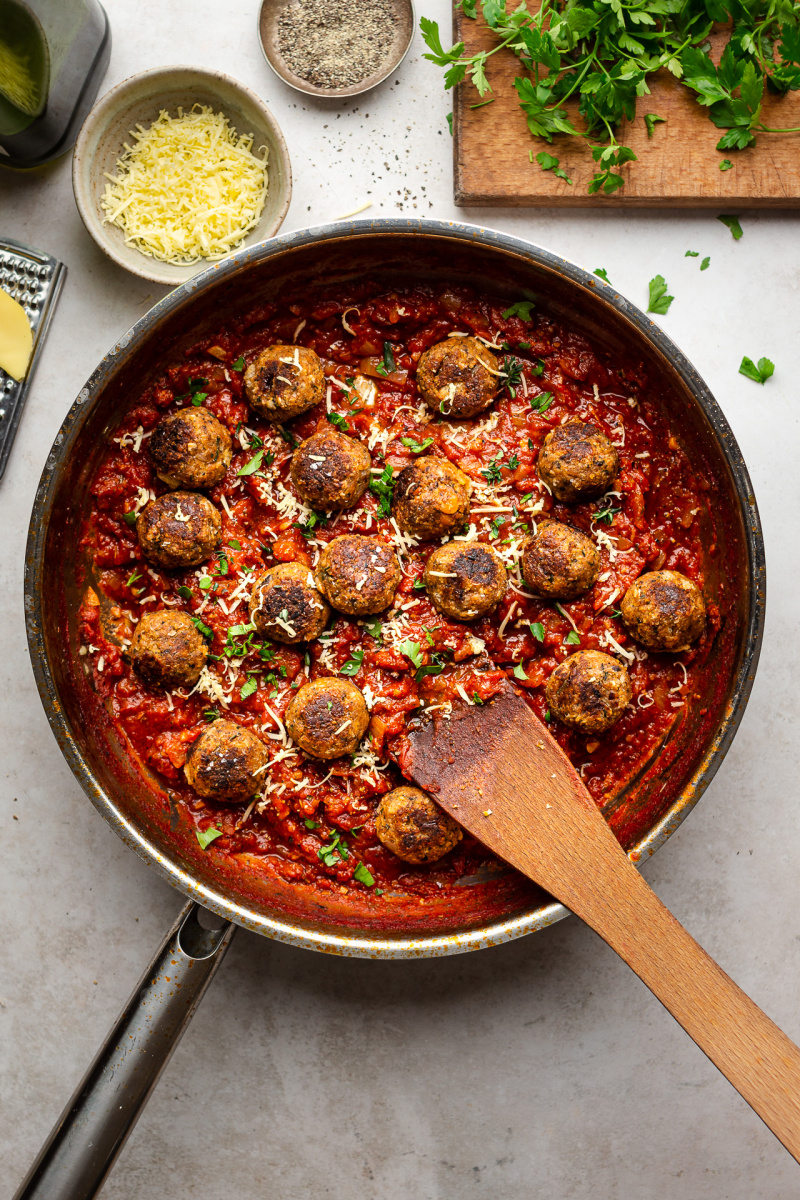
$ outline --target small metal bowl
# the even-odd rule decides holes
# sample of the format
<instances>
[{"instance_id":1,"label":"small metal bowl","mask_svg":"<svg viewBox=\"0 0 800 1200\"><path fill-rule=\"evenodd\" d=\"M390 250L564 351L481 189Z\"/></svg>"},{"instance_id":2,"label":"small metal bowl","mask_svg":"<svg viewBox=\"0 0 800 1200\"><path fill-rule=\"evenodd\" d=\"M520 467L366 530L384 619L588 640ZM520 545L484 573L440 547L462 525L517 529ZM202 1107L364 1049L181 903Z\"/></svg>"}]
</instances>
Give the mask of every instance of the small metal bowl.
<instances>
[{"instance_id":1,"label":"small metal bowl","mask_svg":"<svg viewBox=\"0 0 800 1200\"><path fill-rule=\"evenodd\" d=\"M189 111L194 104L210 105L215 112L224 112L239 135L252 133L254 151L265 145L268 149L269 190L259 222L238 248L262 242L277 233L288 211L292 187L289 153L282 132L268 107L254 92L229 76L214 71L173 65L132 76L104 95L86 118L76 144L73 162L73 188L77 206L86 229L100 248L116 263L140 277L175 288L211 265L207 259L181 265L158 261L126 243L122 229L105 221L100 202L106 186L105 172L112 173L130 132L138 125L151 126L163 109L175 116L179 107Z\"/></svg>"},{"instance_id":2,"label":"small metal bowl","mask_svg":"<svg viewBox=\"0 0 800 1200\"><path fill-rule=\"evenodd\" d=\"M263 0L258 19L259 38L266 61L281 80L296 90L312 96L331 99L354 97L364 94L384 81L397 69L407 54L412 42L416 21L413 0L391 0L397 24L393 41L380 68L358 83L349 87L329 88L319 87L294 74L281 56L278 35L278 21L282 12L293 0Z\"/></svg>"}]
</instances>

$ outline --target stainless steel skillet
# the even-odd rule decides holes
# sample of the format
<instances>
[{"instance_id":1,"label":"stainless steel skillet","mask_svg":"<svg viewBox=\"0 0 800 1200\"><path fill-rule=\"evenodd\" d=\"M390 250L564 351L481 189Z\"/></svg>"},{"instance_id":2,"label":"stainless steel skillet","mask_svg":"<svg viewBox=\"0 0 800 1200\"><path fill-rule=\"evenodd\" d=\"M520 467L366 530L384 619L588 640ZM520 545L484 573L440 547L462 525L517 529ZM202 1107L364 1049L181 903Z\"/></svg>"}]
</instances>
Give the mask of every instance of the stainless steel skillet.
<instances>
[{"instance_id":1,"label":"stainless steel skillet","mask_svg":"<svg viewBox=\"0 0 800 1200\"><path fill-rule=\"evenodd\" d=\"M75 617L80 592L73 554L91 479L110 429L143 380L209 325L247 310L289 285L300 290L369 274L383 283L436 282L466 283L513 299L524 289L610 354L634 354L646 369L694 468L715 491L705 538L716 548L707 565L709 583L724 620L698 702L646 769L611 800L605 813L624 845L636 855L652 854L691 809L719 766L738 725L751 686L761 640L764 605L764 561L758 515L746 468L724 417L697 373L658 327L606 284L557 256L500 233L442 222L388 220L342 224L293 234L242 251L191 280L164 299L113 347L80 393L48 456L31 517L25 595L31 656L43 704L65 757L93 803L126 841L175 886L221 918L299 946L348 955L405 957L459 953L523 935L560 919L567 910L509 876L472 880L457 904L432 905L422 920L400 893L381 913L346 898L321 905L318 896L272 880L269 887L253 872L224 873L185 836L163 792L134 767L88 684L77 653ZM76 1104L83 1131L63 1124L38 1169L74 1173L70 1191L40 1190L32 1181L24 1196L92 1196L117 1154L149 1088L118 1088L113 1046L106 1047L94 1069L93 1113L112 1096L118 1116L116 1133L105 1141L105 1156L87 1155L85 1141L100 1139L99 1128L86 1135L86 1103ZM200 957L193 952L197 923L191 914L188 926L173 931L164 950L194 983L213 972L230 938L230 929L203 936ZM151 1010L148 1028L167 1011L173 1046L190 1012L172 973L169 987L145 989ZM141 1042L152 1085L171 1044L165 1034ZM136 1024L139 989L127 1016Z\"/></svg>"}]
</instances>

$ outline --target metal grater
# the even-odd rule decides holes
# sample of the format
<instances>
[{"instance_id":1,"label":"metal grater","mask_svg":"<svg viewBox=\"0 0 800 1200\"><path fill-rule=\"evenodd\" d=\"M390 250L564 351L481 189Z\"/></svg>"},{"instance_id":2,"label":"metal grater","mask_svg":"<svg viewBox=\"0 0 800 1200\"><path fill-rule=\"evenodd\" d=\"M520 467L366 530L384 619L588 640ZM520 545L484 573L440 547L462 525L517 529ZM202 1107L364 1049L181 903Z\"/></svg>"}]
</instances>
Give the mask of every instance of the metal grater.
<instances>
[{"instance_id":1,"label":"metal grater","mask_svg":"<svg viewBox=\"0 0 800 1200\"><path fill-rule=\"evenodd\" d=\"M47 331L66 273L65 265L53 257L13 240L0 238L0 288L7 292L24 307L31 325L33 336L33 347L31 359L25 378L20 383L9 377L0 367L0 480L2 480L21 417L29 386L33 377Z\"/></svg>"}]
</instances>

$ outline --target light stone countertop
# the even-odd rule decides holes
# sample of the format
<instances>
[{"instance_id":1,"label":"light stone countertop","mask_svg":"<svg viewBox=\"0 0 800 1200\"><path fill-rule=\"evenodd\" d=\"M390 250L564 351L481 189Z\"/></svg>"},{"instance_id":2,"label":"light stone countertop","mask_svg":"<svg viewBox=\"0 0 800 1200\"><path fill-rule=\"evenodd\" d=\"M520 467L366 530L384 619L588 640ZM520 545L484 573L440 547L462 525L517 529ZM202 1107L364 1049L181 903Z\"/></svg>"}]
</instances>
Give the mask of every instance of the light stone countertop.
<instances>
[{"instance_id":1,"label":"light stone countertop","mask_svg":"<svg viewBox=\"0 0 800 1200\"><path fill-rule=\"evenodd\" d=\"M572 918L544 932L479 954L416 962L339 961L241 932L102 1193L105 1200L167 1195L173 1200L352 1200L462 1200L469 1196L563 1200L787 1200L800 1194L798 1166L632 974L596 936ZM797 717L800 466L797 218L789 214L744 214L738 243L711 213L458 210L452 204L451 146L439 70L422 60L419 37L398 73L373 95L341 106L310 102L281 85L264 63L255 36L256 0L167 4L160 0L106 0L115 42L103 90L139 70L173 62L216 67L243 80L268 100L287 138L294 168L294 197L284 231L334 219L371 199L367 216L408 214L479 222L526 237L592 269L601 265L627 297L644 306L650 277L664 274L676 299L662 324L703 374L732 424L751 472L765 527L769 588L765 643L753 695L733 748L698 808L644 872L663 900L727 971L796 1040L800 1040L799 802ZM122 845L87 801L60 755L42 711L28 662L22 610L23 553L31 501L51 440L80 387L109 346L164 292L106 261L83 230L73 202L69 158L30 174L0 173L0 232L58 255L70 269L2 489L2 750L1 840L4 931L0 988L0 1197L11 1195L183 900ZM736 373L742 354L774 360L776 375L762 388ZM422 11L449 29L448 0L421 0ZM704 273L686 249L712 257Z\"/></svg>"}]
</instances>

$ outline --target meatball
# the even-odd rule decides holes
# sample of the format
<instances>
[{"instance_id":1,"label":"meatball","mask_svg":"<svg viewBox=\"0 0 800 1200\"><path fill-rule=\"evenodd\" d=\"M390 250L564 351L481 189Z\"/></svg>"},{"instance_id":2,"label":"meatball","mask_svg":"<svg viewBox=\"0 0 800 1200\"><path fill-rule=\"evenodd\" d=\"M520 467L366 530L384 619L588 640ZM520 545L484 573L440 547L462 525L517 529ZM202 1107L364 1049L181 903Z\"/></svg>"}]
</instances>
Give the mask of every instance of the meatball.
<instances>
[{"instance_id":1,"label":"meatball","mask_svg":"<svg viewBox=\"0 0 800 1200\"><path fill-rule=\"evenodd\" d=\"M297 562L284 562L269 568L256 578L249 604L251 620L259 633L279 642L291 644L316 638L324 628L330 615L329 607L316 587L314 578L308 568Z\"/></svg>"},{"instance_id":2,"label":"meatball","mask_svg":"<svg viewBox=\"0 0 800 1200\"><path fill-rule=\"evenodd\" d=\"M400 581L402 573L398 559L392 548L376 538L359 535L342 535L329 542L322 551L316 569L317 584L334 609L347 614L359 616L380 612L391 604Z\"/></svg>"},{"instance_id":3,"label":"meatball","mask_svg":"<svg viewBox=\"0 0 800 1200\"><path fill-rule=\"evenodd\" d=\"M586 535L571 527L556 521L543 521L538 524L537 532L526 540L522 561L522 570L525 583L536 595L555 600L571 600L585 593L596 581L600 568L600 555L595 545Z\"/></svg>"},{"instance_id":4,"label":"meatball","mask_svg":"<svg viewBox=\"0 0 800 1200\"><path fill-rule=\"evenodd\" d=\"M563 502L572 502L594 497L608 490L619 472L619 457L616 449L605 435L594 425L580 422L569 422L554 429L546 436L538 457L539 475L557 499Z\"/></svg>"},{"instance_id":5,"label":"meatball","mask_svg":"<svg viewBox=\"0 0 800 1200\"><path fill-rule=\"evenodd\" d=\"M634 638L650 651L682 652L703 633L706 620L706 607L702 593L696 584L681 573L670 570L648 572L641 576L629 587L621 604L622 617L626 627Z\"/></svg>"},{"instance_id":6,"label":"meatball","mask_svg":"<svg viewBox=\"0 0 800 1200\"><path fill-rule=\"evenodd\" d=\"M507 571L498 554L489 546L479 542L450 542L433 551L425 567L424 580L429 595L437 609L445 615L465 622L485 615L496 607L505 594L507 587Z\"/></svg>"},{"instance_id":7,"label":"meatball","mask_svg":"<svg viewBox=\"0 0 800 1200\"><path fill-rule=\"evenodd\" d=\"M146 684L166 688L179 686L194 687L207 660L208 652L206 643L188 615L183 611L161 610L144 614L136 626L130 648L130 656L135 671Z\"/></svg>"},{"instance_id":8,"label":"meatball","mask_svg":"<svg viewBox=\"0 0 800 1200\"><path fill-rule=\"evenodd\" d=\"M155 428L149 442L148 455L159 477L171 487L205 488L214 486L224 478L232 457L232 442L227 430L207 408L191 407L166 415Z\"/></svg>"},{"instance_id":9,"label":"meatball","mask_svg":"<svg viewBox=\"0 0 800 1200\"><path fill-rule=\"evenodd\" d=\"M151 500L140 513L136 525L137 536L144 555L149 561L166 568L176 568L194 566L208 559L221 539L221 516L218 510L206 497L192 492L176 491Z\"/></svg>"},{"instance_id":10,"label":"meatball","mask_svg":"<svg viewBox=\"0 0 800 1200\"><path fill-rule=\"evenodd\" d=\"M398 857L409 863L419 864L438 860L455 847L464 835L460 827L425 791L409 786L400 786L382 797L376 812L376 832L383 845Z\"/></svg>"},{"instance_id":11,"label":"meatball","mask_svg":"<svg viewBox=\"0 0 800 1200\"><path fill-rule=\"evenodd\" d=\"M426 403L444 416L459 419L473 416L487 408L495 398L500 373L497 358L487 347L474 337L449 337L444 341L436 344L422 354L419 360L416 377L418 388Z\"/></svg>"},{"instance_id":12,"label":"meatball","mask_svg":"<svg viewBox=\"0 0 800 1200\"><path fill-rule=\"evenodd\" d=\"M285 723L290 737L310 756L327 760L354 753L363 738L369 723L369 715L363 695L354 684L347 680L334 677L326 677L309 682L300 688L286 710Z\"/></svg>"},{"instance_id":13,"label":"meatball","mask_svg":"<svg viewBox=\"0 0 800 1200\"><path fill-rule=\"evenodd\" d=\"M586 650L576 652L555 668L548 680L545 692L552 714L559 720L585 734L599 734L609 729L621 716L633 695L626 667L614 658L599 651Z\"/></svg>"},{"instance_id":14,"label":"meatball","mask_svg":"<svg viewBox=\"0 0 800 1200\"><path fill-rule=\"evenodd\" d=\"M200 797L221 802L235 802L247 799L257 791L260 776L269 761L267 748L254 733L230 720L218 719L208 726L192 744L188 752L184 769L187 782Z\"/></svg>"},{"instance_id":15,"label":"meatball","mask_svg":"<svg viewBox=\"0 0 800 1200\"><path fill-rule=\"evenodd\" d=\"M291 478L297 490L309 504L318 509L347 509L355 505L367 489L370 479L371 457L366 447L356 440L330 427L314 434L295 450L291 464Z\"/></svg>"},{"instance_id":16,"label":"meatball","mask_svg":"<svg viewBox=\"0 0 800 1200\"><path fill-rule=\"evenodd\" d=\"M394 517L402 530L423 541L436 540L464 523L469 515L471 484L469 478L447 459L427 455L402 470L397 478L394 490L392 509Z\"/></svg>"},{"instance_id":17,"label":"meatball","mask_svg":"<svg viewBox=\"0 0 800 1200\"><path fill-rule=\"evenodd\" d=\"M314 350L292 345L274 345L260 352L247 367L244 374L245 389L250 406L268 421L282 423L305 412L324 398L325 382L322 364Z\"/></svg>"}]
</instances>

